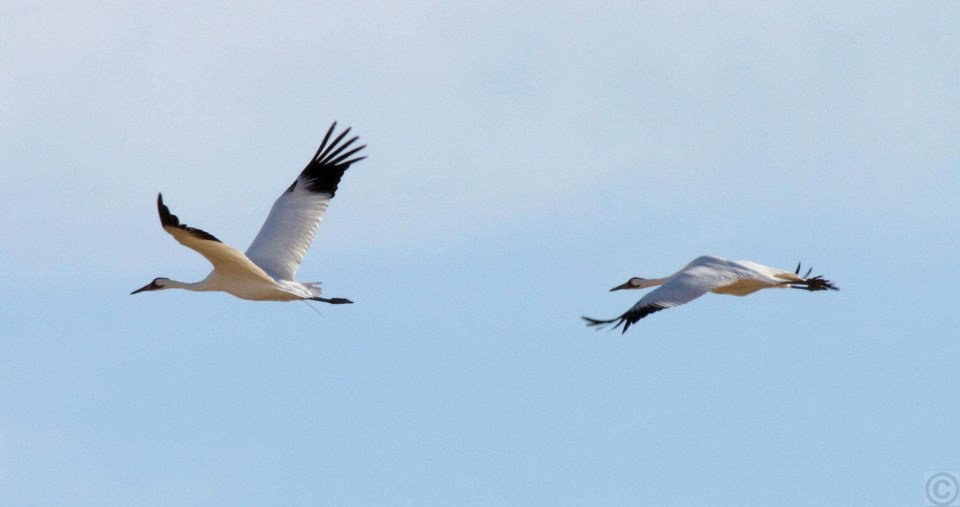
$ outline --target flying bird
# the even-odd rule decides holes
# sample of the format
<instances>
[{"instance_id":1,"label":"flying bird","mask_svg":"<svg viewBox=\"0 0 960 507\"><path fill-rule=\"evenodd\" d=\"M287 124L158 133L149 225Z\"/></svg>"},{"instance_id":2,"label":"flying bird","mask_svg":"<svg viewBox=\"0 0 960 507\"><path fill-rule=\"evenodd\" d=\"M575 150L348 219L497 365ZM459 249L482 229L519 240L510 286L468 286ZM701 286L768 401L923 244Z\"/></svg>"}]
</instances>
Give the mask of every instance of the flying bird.
<instances>
[{"instance_id":1,"label":"flying bird","mask_svg":"<svg viewBox=\"0 0 960 507\"><path fill-rule=\"evenodd\" d=\"M799 276L800 264L793 273L744 260L732 261L712 256L702 256L695 259L681 270L665 278L656 279L632 278L625 283L609 290L614 291L624 289L641 289L656 286L660 287L647 294L629 310L617 318L604 320L582 317L589 326L602 327L612 323L614 328L623 325L623 334L634 323L652 313L687 303L709 292L742 296L767 288L792 288L812 291L839 290L834 284L820 276L809 277L812 268L803 276Z\"/></svg>"},{"instance_id":2,"label":"flying bird","mask_svg":"<svg viewBox=\"0 0 960 507\"><path fill-rule=\"evenodd\" d=\"M344 298L322 298L319 282L298 282L294 280L297 271L344 173L350 166L366 157L354 157L365 145L345 151L356 141L357 136L340 143L349 132L349 127L331 141L336 125L335 121L326 134L316 154L297 178L275 202L264 224L247 251L243 253L206 232L183 224L163 202L162 194L158 194L157 204L162 228L181 244L200 253L213 265L213 271L200 282L187 283L161 277L130 293L176 288L194 291L223 291L242 299L261 301L280 301L311 300L334 304L345 304L353 302Z\"/></svg>"}]
</instances>

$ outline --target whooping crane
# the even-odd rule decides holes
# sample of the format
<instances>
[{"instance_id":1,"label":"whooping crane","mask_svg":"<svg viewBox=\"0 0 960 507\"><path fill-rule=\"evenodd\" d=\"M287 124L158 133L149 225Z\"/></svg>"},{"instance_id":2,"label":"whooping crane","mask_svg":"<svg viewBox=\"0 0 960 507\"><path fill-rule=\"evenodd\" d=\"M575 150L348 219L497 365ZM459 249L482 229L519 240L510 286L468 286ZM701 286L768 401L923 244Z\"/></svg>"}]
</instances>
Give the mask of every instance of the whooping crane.
<instances>
[{"instance_id":1,"label":"whooping crane","mask_svg":"<svg viewBox=\"0 0 960 507\"><path fill-rule=\"evenodd\" d=\"M198 291L223 291L242 299L278 301L311 300L334 304L353 303L345 298L322 298L318 282L301 283L293 280L297 271L344 173L351 165L366 157L349 158L366 146L362 146L343 152L358 139L354 137L343 143L339 142L350 132L349 127L328 144L336 126L335 121L326 134L316 154L294 182L275 202L263 226L245 254L221 241L207 232L182 224L163 202L159 193L157 203L162 227L181 244L198 252L213 265L213 271L201 282L187 283L161 277L130 293L176 288Z\"/></svg>"},{"instance_id":2,"label":"whooping crane","mask_svg":"<svg viewBox=\"0 0 960 507\"><path fill-rule=\"evenodd\" d=\"M630 309L619 317L607 321L584 317L588 326L603 326L614 323L614 328L623 325L623 334L633 324L650 314L670 307L682 305L710 292L740 296L745 296L764 288L793 288L811 291L838 290L831 282L819 276L809 277L812 268L801 278L799 263L794 273L746 261L732 261L712 256L701 256L692 261L680 271L665 278L656 279L632 278L625 283L609 290L640 289L656 286L661 286L646 295Z\"/></svg>"}]
</instances>

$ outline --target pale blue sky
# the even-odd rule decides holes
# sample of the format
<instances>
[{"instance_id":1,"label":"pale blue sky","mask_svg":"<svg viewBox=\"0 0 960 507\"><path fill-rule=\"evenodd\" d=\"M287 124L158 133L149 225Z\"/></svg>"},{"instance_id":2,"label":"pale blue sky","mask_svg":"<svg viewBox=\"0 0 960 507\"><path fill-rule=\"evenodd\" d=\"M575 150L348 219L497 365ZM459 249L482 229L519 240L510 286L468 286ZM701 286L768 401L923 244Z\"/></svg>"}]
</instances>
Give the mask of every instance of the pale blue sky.
<instances>
[{"instance_id":1,"label":"pale blue sky","mask_svg":"<svg viewBox=\"0 0 960 507\"><path fill-rule=\"evenodd\" d=\"M152 3L0 3L0 285L0 503L19 505L313 505L318 504L923 505L923 482L929 472L960 470L960 314L956 289L960 266L960 1L912 2L745 2L723 6L705 2L394 4L363 2L159 7ZM158 190L181 219L245 250L275 199L305 165L332 120L354 127L370 157L349 170L298 276L357 303L313 312L302 304L252 303L221 294L128 293L157 276L198 281L209 269L205 261L161 231L154 202ZM631 276L665 276L703 253L790 268L800 259L841 286L841 292L766 291L744 299L712 295L641 321L625 335L589 330L578 316L614 317L640 296L607 291Z\"/></svg>"}]
</instances>

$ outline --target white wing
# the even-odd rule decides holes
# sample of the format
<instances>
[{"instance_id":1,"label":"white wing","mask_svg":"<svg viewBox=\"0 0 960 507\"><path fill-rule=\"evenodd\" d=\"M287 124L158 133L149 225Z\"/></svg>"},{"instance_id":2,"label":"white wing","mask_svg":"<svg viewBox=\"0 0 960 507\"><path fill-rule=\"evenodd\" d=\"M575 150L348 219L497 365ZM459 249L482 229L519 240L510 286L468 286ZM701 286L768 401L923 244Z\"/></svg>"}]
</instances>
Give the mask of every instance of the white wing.
<instances>
[{"instance_id":1,"label":"white wing","mask_svg":"<svg viewBox=\"0 0 960 507\"><path fill-rule=\"evenodd\" d=\"M358 147L343 153L358 137L353 138L342 144L338 144L351 129L348 128L327 145L335 127L335 121L325 136L315 156L294 182L275 202L263 226L246 252L246 256L276 280L293 280L306 252L309 248L321 220L331 200L334 196L342 176L351 164L366 157L349 158L365 146Z\"/></svg>"},{"instance_id":2,"label":"white wing","mask_svg":"<svg viewBox=\"0 0 960 507\"><path fill-rule=\"evenodd\" d=\"M664 284L647 294L625 313L615 319L601 320L584 317L591 326L599 326L612 324L616 327L622 325L624 334L630 326L650 314L670 307L682 305L699 297L716 288L730 284L735 279L731 273L716 270L709 266L691 264L684 270L670 277Z\"/></svg>"},{"instance_id":3,"label":"white wing","mask_svg":"<svg viewBox=\"0 0 960 507\"><path fill-rule=\"evenodd\" d=\"M801 278L799 263L794 273L762 265L749 261L728 261L719 257L701 256L690 263L681 271L667 278L661 286L647 294L626 312L617 318L606 320L583 317L589 325L601 327L612 324L614 328L623 325L623 332L639 320L652 313L668 308L685 304L709 292L744 296L765 288L776 287L788 287L804 289L809 291L838 290L835 285L819 276L808 278L809 272Z\"/></svg>"},{"instance_id":4,"label":"white wing","mask_svg":"<svg viewBox=\"0 0 960 507\"><path fill-rule=\"evenodd\" d=\"M158 194L158 210L163 228L181 244L201 254L211 263L216 271L241 277L247 277L273 283L273 279L259 267L238 250L222 242L212 235L202 230L181 224L177 216L172 214L169 209L162 201L162 194Z\"/></svg>"},{"instance_id":5,"label":"white wing","mask_svg":"<svg viewBox=\"0 0 960 507\"><path fill-rule=\"evenodd\" d=\"M630 312L653 306L663 309L688 303L714 289L731 283L732 279L724 276L720 273L708 275L696 271L690 272L685 271L678 274L669 281L647 294L632 308Z\"/></svg>"}]
</instances>

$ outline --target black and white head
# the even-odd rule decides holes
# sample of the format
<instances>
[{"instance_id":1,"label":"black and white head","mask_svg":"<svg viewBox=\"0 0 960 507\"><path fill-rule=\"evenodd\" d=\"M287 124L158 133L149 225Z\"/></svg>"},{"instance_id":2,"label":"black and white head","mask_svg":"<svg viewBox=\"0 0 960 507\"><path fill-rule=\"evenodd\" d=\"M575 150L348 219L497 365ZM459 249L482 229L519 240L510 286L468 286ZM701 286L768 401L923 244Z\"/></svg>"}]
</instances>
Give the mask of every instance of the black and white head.
<instances>
[{"instance_id":1,"label":"black and white head","mask_svg":"<svg viewBox=\"0 0 960 507\"><path fill-rule=\"evenodd\" d=\"M639 289L648 287L653 285L646 279L638 277L632 277L625 283L610 289L610 291L614 291L626 289Z\"/></svg>"},{"instance_id":2,"label":"black and white head","mask_svg":"<svg viewBox=\"0 0 960 507\"><path fill-rule=\"evenodd\" d=\"M131 291L131 295L146 291L150 291L159 290L167 288L167 282L170 280L167 278L159 277L156 278L148 284L132 292Z\"/></svg>"}]
</instances>

